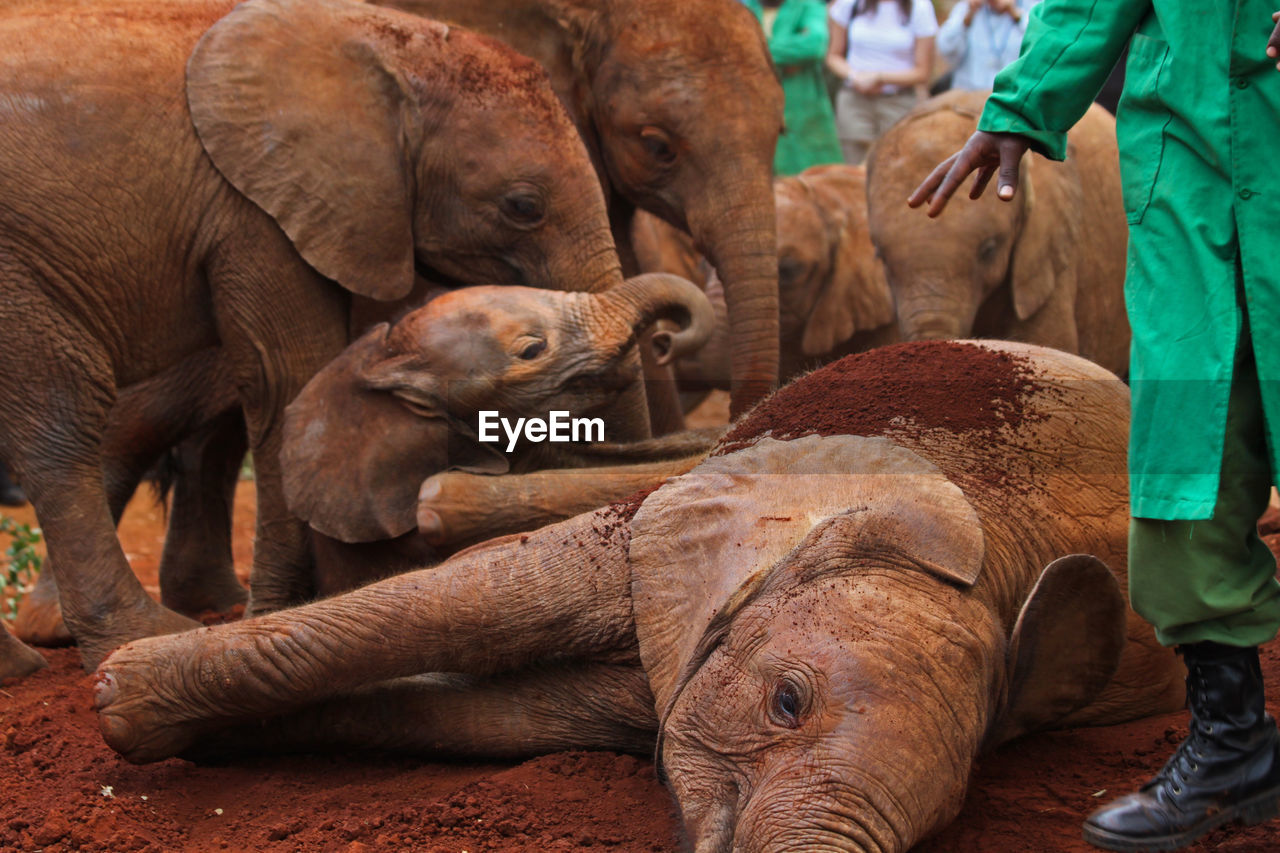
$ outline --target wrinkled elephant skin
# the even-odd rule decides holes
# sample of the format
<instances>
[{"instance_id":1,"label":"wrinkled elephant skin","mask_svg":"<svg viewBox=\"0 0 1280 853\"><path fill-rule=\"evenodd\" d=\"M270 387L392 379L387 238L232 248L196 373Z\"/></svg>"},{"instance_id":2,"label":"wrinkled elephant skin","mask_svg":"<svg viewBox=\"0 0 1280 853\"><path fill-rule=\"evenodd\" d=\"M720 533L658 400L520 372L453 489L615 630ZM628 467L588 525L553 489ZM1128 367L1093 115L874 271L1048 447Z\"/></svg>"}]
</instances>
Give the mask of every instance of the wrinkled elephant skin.
<instances>
[{"instance_id":1,"label":"wrinkled elephant skin","mask_svg":"<svg viewBox=\"0 0 1280 853\"><path fill-rule=\"evenodd\" d=\"M594 159L608 199L614 234L627 276L640 272L630 247L630 224L636 208L651 212L691 235L723 280L732 339L730 352L733 412L744 412L776 383L778 305L776 271L770 255L775 237L771 185L773 156L782 123L782 93L759 25L738 0L489 0L375 0L380 3L481 31L507 42L545 66Z\"/></svg>"},{"instance_id":2,"label":"wrinkled elephant skin","mask_svg":"<svg viewBox=\"0 0 1280 853\"><path fill-rule=\"evenodd\" d=\"M649 749L654 745L696 851L824 850L902 852L950 820L961 806L972 760L979 750L1035 728L1114 722L1181 707L1183 670L1125 603L1127 389L1112 375L1072 355L1027 345L965 342L896 345L838 361L787 386L739 422L704 463L642 498L466 550L432 570L411 573L295 610L197 632L138 641L114 653L98 673L97 704L106 741L132 761L153 761L187 749L362 747L498 756L571 748Z\"/></svg>"},{"instance_id":3,"label":"wrinkled elephant skin","mask_svg":"<svg viewBox=\"0 0 1280 853\"><path fill-rule=\"evenodd\" d=\"M98 450L116 391L159 374L196 352L220 342L236 383L256 466L259 510L251 609L265 613L295 599L291 583L306 567L305 529L286 512L277 461L283 408L313 373L346 344L347 307L352 294L389 301L409 293L420 264L464 281L602 290L622 280L603 197L587 151L539 66L502 44L411 15L342 0L137 0L52 0L19 5L0 19L0 99L8 106L0 131L0 321L8 336L0 358L0 455L27 490L45 533L67 623L90 667L128 638L188 629L196 623L153 603L136 582L114 536Z\"/></svg>"}]
</instances>

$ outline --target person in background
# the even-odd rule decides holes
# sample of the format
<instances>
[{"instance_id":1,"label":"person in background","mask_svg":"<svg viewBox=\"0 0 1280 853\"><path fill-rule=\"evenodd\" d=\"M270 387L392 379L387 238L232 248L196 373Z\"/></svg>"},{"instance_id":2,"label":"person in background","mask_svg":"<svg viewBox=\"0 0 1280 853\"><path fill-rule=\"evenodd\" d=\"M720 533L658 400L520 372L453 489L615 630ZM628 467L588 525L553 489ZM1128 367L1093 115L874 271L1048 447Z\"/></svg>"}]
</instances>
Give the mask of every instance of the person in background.
<instances>
[{"instance_id":1,"label":"person in background","mask_svg":"<svg viewBox=\"0 0 1280 853\"><path fill-rule=\"evenodd\" d=\"M784 130L778 141L774 166L776 175L782 176L798 174L811 166L842 162L842 154L836 131L833 109L827 92L823 69L828 43L828 28L825 4L820 0L764 0L743 0L764 26L771 56L780 76L784 95Z\"/></svg>"},{"instance_id":2,"label":"person in background","mask_svg":"<svg viewBox=\"0 0 1280 853\"><path fill-rule=\"evenodd\" d=\"M830 7L831 37L826 63L831 72L844 82L836 96L836 123L845 161L854 166L862 163L872 143L913 106L928 83L933 65L937 20L931 0L834 0Z\"/></svg>"},{"instance_id":3,"label":"person in background","mask_svg":"<svg viewBox=\"0 0 1280 853\"><path fill-rule=\"evenodd\" d=\"M996 74L1018 57L1028 18L1026 13L1041 0L959 0L937 32L937 51L952 69L951 88L965 90L988 90L992 88Z\"/></svg>"},{"instance_id":4,"label":"person in background","mask_svg":"<svg viewBox=\"0 0 1280 853\"><path fill-rule=\"evenodd\" d=\"M1276 222L1280 222L1280 183L1273 157L1280 134L1280 29L1272 0L1225 0L1211 5L1174 0L1046 0L1034 10L1020 58L999 75L975 132L961 150L936 167L906 202L938 216L965 178L978 173L968 196L977 199L994 177L999 198L1008 201L1020 192L1019 163L1028 148L1058 161L1067 157L1066 131L1083 115L1128 43L1129 52L1116 123L1120 169L1129 236L1125 297L1132 333L1131 378L1129 589L1133 608L1153 625L1160 643L1176 647L1187 667L1188 734L1156 775L1138 790L1095 810L1083 823L1085 840L1115 851L1178 850L1228 821L1253 825L1280 815L1280 732L1266 708L1258 646L1274 639L1280 627L1280 593L1275 560L1256 528L1280 473L1280 278L1274 260Z\"/></svg>"}]
</instances>

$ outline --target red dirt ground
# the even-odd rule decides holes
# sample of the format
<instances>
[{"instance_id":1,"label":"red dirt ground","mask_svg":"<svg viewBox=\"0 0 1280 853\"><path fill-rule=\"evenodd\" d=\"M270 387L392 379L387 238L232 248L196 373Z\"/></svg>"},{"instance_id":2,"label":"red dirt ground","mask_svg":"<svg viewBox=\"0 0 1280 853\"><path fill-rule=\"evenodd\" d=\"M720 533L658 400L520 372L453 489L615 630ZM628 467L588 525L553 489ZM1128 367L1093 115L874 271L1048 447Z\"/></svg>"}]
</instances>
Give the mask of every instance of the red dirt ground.
<instances>
[{"instance_id":1,"label":"red dirt ground","mask_svg":"<svg viewBox=\"0 0 1280 853\"><path fill-rule=\"evenodd\" d=\"M603 753L556 754L515 764L447 764L394 756L309 756L265 758L223 766L199 766L177 759L138 768L124 762L100 742L91 706L89 677L80 670L74 650L45 650L51 666L27 679L0 689L0 850L61 851L466 851L610 850L624 853L681 849L677 817L647 758ZM962 816L940 835L916 848L927 853L1063 853L1093 850L1079 839L1079 822L1093 807L1149 778L1185 732L1184 716L1175 714L1108 728L1071 730L1028 736L978 760ZM153 592L163 526L162 515L144 494L132 503L121 529L123 544L138 574ZM1192 849L1225 853L1272 853L1280 848L1280 824L1233 832L1219 831ZM237 565L248 565L253 507L251 484L242 484L237 510ZM1263 653L1271 709L1280 711L1280 646L1272 644ZM1280 512L1270 511L1263 528L1273 549L1280 549ZM29 507L9 513L31 522Z\"/></svg>"}]
</instances>

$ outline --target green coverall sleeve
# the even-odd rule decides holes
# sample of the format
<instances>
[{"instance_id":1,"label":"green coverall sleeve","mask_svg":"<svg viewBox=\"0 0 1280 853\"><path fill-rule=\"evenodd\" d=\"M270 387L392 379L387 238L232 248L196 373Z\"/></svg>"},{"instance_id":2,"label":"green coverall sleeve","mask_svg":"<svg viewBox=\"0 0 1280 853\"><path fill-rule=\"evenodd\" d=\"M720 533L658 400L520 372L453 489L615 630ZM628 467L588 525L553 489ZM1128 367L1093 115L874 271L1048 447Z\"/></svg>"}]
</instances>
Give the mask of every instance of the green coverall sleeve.
<instances>
[{"instance_id":1,"label":"green coverall sleeve","mask_svg":"<svg viewBox=\"0 0 1280 853\"><path fill-rule=\"evenodd\" d=\"M1017 133L1028 137L1034 150L1054 160L1066 159L1067 131L1083 116L1120 56L1131 35L1151 10L1151 0L1046 0L1033 8L1019 58L999 74L978 126L983 131Z\"/></svg>"},{"instance_id":2,"label":"green coverall sleeve","mask_svg":"<svg viewBox=\"0 0 1280 853\"><path fill-rule=\"evenodd\" d=\"M798 26L793 32L777 33L769 40L769 48L775 64L779 66L824 60L828 45L828 28L825 6L821 3L807 3L805 7Z\"/></svg>"}]
</instances>

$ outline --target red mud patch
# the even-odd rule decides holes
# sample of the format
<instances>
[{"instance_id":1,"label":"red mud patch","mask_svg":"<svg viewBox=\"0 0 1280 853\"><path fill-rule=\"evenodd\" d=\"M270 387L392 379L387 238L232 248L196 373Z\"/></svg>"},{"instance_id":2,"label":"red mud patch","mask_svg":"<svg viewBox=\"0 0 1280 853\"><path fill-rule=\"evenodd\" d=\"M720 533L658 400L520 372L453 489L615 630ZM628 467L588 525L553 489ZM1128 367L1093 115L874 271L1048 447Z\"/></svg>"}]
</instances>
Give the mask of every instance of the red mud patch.
<instances>
[{"instance_id":1,"label":"red mud patch","mask_svg":"<svg viewBox=\"0 0 1280 853\"><path fill-rule=\"evenodd\" d=\"M565 753L514 764L432 762L397 756L297 756L244 760L230 766L199 766L177 759L141 767L128 765L102 744L91 708L90 679L79 669L74 650L45 651L51 667L0 691L0 849L60 851L442 851L607 850L634 853L680 850L678 819L648 760L609 753ZM1185 716L1172 714L1113 727L1046 733L1025 737L978 760L961 816L938 836L916 848L919 853L1084 853L1093 849L1080 840L1080 819L1106 799L1136 787L1152 775L1185 732ZM121 528L126 548L147 585L154 586L154 554L158 554L162 529L146 495L133 503ZM1279 824L1215 833L1191 849L1200 853L1272 853L1280 848ZM246 557L252 518L252 493L242 484L237 517L237 562ZM1271 709L1280 709L1280 645L1262 650ZM1280 511L1271 509L1260 527L1273 550L1280 548Z\"/></svg>"},{"instance_id":2,"label":"red mud patch","mask_svg":"<svg viewBox=\"0 0 1280 853\"><path fill-rule=\"evenodd\" d=\"M949 342L920 342L882 347L838 360L810 374L805 381L786 386L741 419L721 441L715 454L731 453L766 435L781 440L810 435L880 435L912 424L919 428L944 430L955 433L976 431L990 433L1005 427L1017 429L1027 416L1020 401L1038 386L1023 358L969 344ZM902 377L917 377L916 381L904 383Z\"/></svg>"}]
</instances>

